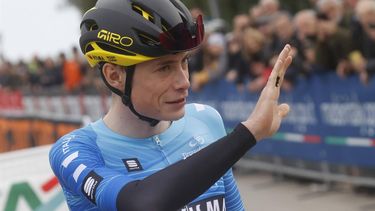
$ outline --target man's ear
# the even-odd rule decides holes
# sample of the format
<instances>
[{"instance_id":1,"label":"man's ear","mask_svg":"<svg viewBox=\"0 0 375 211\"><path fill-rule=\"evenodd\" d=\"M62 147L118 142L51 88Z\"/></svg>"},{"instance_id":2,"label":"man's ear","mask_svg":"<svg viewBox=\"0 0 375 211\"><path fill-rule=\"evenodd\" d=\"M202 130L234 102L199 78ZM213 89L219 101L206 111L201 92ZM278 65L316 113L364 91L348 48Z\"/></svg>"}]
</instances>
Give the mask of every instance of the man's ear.
<instances>
[{"instance_id":1,"label":"man's ear","mask_svg":"<svg viewBox=\"0 0 375 211\"><path fill-rule=\"evenodd\" d=\"M115 88L119 90L123 90L125 85L126 73L125 68L118 65L113 64L109 63L107 63L103 65L102 71L106 81L108 82L108 84Z\"/></svg>"}]
</instances>

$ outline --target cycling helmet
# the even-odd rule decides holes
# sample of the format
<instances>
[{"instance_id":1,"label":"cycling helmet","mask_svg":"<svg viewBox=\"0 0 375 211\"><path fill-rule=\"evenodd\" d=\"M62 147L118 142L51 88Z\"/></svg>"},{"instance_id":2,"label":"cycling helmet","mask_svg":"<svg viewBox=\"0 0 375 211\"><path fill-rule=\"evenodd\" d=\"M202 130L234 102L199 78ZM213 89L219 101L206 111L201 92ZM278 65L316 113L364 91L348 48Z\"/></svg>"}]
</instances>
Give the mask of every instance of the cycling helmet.
<instances>
[{"instance_id":1,"label":"cycling helmet","mask_svg":"<svg viewBox=\"0 0 375 211\"><path fill-rule=\"evenodd\" d=\"M151 126L155 126L159 120L144 116L136 111L132 103L131 98L132 80L136 64L170 54L192 50L200 45L204 36L204 29L202 16L198 16L197 20L193 20L190 12L180 0L99 0L94 7L85 13L80 26L81 30L80 47L83 53L91 66L102 65L107 62L126 67L126 71L127 75L125 83L125 88L123 92L111 86L106 80L101 70L102 77L105 83L113 92L121 97L124 104L129 107L132 112L142 120L149 122Z\"/></svg>"},{"instance_id":2,"label":"cycling helmet","mask_svg":"<svg viewBox=\"0 0 375 211\"><path fill-rule=\"evenodd\" d=\"M92 67L102 62L108 62L124 66L129 66L165 55L190 50L196 48L203 41L204 29L201 16L194 21L190 12L180 0L99 0L95 7L86 12L81 23L81 29L80 46L83 53Z\"/></svg>"}]
</instances>

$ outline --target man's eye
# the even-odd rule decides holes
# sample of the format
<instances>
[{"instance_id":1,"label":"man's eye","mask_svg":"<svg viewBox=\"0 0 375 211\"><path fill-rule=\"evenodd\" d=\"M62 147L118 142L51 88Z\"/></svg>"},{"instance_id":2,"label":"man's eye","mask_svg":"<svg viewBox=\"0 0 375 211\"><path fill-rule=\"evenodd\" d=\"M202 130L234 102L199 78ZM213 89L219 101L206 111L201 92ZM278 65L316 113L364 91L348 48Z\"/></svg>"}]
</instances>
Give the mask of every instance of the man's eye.
<instances>
[{"instance_id":1,"label":"man's eye","mask_svg":"<svg viewBox=\"0 0 375 211\"><path fill-rule=\"evenodd\" d=\"M170 70L170 65L165 65L167 66L162 66L161 69L160 67L158 71L163 72Z\"/></svg>"}]
</instances>

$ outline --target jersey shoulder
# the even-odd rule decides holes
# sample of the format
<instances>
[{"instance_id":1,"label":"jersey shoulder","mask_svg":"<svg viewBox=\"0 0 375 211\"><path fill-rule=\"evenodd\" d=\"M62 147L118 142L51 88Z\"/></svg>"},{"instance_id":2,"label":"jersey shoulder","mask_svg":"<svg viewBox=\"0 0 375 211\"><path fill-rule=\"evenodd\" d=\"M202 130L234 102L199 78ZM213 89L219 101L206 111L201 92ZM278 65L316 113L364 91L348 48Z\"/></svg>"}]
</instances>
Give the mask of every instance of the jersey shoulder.
<instances>
[{"instance_id":1,"label":"jersey shoulder","mask_svg":"<svg viewBox=\"0 0 375 211\"><path fill-rule=\"evenodd\" d=\"M211 106L203 104L196 103L186 104L186 114L195 118L202 119L203 119L206 121L214 121L214 122L218 121L222 121L222 118L220 114L216 109Z\"/></svg>"},{"instance_id":2,"label":"jersey shoulder","mask_svg":"<svg viewBox=\"0 0 375 211\"><path fill-rule=\"evenodd\" d=\"M95 141L96 137L96 133L94 131L91 127L92 126L87 126L82 128L78 129L66 134L58 139L53 145L50 151L50 153L55 151L58 150L63 152L61 153L67 154L69 151L71 147L77 148L75 147L85 146L96 145Z\"/></svg>"},{"instance_id":3,"label":"jersey shoulder","mask_svg":"<svg viewBox=\"0 0 375 211\"><path fill-rule=\"evenodd\" d=\"M218 137L222 137L226 134L223 120L220 114L216 109L211 106L203 104L193 103L192 104L188 104L186 107L186 112L185 117L194 119L194 121L198 121L201 122L211 129L211 130L215 132Z\"/></svg>"},{"instance_id":4,"label":"jersey shoulder","mask_svg":"<svg viewBox=\"0 0 375 211\"><path fill-rule=\"evenodd\" d=\"M81 128L68 133L57 140L52 146L49 152L49 156L50 164L53 170L56 170L67 157L75 152L85 153L83 152L91 153L98 150L96 143L96 134L90 125L85 127Z\"/></svg>"}]
</instances>

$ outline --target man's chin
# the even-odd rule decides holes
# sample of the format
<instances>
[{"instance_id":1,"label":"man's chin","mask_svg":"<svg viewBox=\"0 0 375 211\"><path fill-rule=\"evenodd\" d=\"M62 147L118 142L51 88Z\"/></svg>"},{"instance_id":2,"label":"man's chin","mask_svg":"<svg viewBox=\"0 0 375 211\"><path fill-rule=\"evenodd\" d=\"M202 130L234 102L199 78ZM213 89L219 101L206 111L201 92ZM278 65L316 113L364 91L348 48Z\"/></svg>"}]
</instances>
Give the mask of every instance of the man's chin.
<instances>
[{"instance_id":1,"label":"man's chin","mask_svg":"<svg viewBox=\"0 0 375 211\"><path fill-rule=\"evenodd\" d=\"M182 109L181 111L170 113L167 115L166 116L165 120L168 121L176 121L184 117L185 113L185 109Z\"/></svg>"}]
</instances>

